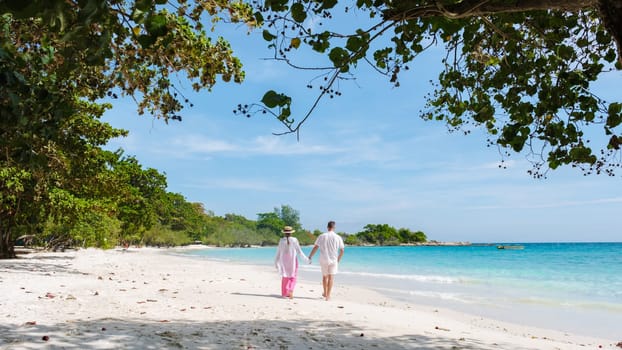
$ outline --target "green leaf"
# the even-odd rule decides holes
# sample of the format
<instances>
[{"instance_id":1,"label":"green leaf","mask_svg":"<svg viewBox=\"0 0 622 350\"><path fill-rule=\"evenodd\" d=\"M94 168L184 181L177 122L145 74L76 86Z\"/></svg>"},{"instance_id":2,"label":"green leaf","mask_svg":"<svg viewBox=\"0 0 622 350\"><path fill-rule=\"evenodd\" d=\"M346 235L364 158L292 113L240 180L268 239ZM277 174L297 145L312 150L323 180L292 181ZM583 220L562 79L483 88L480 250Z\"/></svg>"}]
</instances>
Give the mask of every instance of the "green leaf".
<instances>
[{"instance_id":1,"label":"green leaf","mask_svg":"<svg viewBox=\"0 0 622 350\"><path fill-rule=\"evenodd\" d=\"M605 55L604 58L606 61L611 63L615 61L617 56L615 49L611 48L610 48Z\"/></svg>"},{"instance_id":2,"label":"green leaf","mask_svg":"<svg viewBox=\"0 0 622 350\"><path fill-rule=\"evenodd\" d=\"M131 17L131 19L137 23L142 23L144 20L144 16L145 12L137 8L135 8L130 17Z\"/></svg>"},{"instance_id":3,"label":"green leaf","mask_svg":"<svg viewBox=\"0 0 622 350\"><path fill-rule=\"evenodd\" d=\"M276 36L272 34L267 30L263 30L263 33L262 33L264 40L268 41L272 41L272 40L276 39Z\"/></svg>"},{"instance_id":4,"label":"green leaf","mask_svg":"<svg viewBox=\"0 0 622 350\"><path fill-rule=\"evenodd\" d=\"M166 15L161 13L156 15L155 15L148 18L146 23L147 31L157 37L165 35L168 31L167 26L167 20Z\"/></svg>"},{"instance_id":5,"label":"green leaf","mask_svg":"<svg viewBox=\"0 0 622 350\"><path fill-rule=\"evenodd\" d=\"M301 23L306 19L307 15L304 8L303 4L299 2L295 3L291 6L291 11L292 17L296 22Z\"/></svg>"},{"instance_id":6,"label":"green leaf","mask_svg":"<svg viewBox=\"0 0 622 350\"><path fill-rule=\"evenodd\" d=\"M609 128L613 128L616 127L622 123L622 103L611 103L608 108L608 114L606 122L606 124Z\"/></svg>"},{"instance_id":7,"label":"green leaf","mask_svg":"<svg viewBox=\"0 0 622 350\"><path fill-rule=\"evenodd\" d=\"M290 46L294 48L299 48L299 47L301 43L301 39L297 37L291 39Z\"/></svg>"},{"instance_id":8,"label":"green leaf","mask_svg":"<svg viewBox=\"0 0 622 350\"><path fill-rule=\"evenodd\" d=\"M255 15L253 15L256 21L261 24L264 20L264 18L261 12L258 11L253 14Z\"/></svg>"},{"instance_id":9,"label":"green leaf","mask_svg":"<svg viewBox=\"0 0 622 350\"><path fill-rule=\"evenodd\" d=\"M261 101L265 105L269 108L274 108L278 106L283 106L291 104L291 98L286 95L278 93L272 90L271 91L266 92L263 97Z\"/></svg>"},{"instance_id":10,"label":"green leaf","mask_svg":"<svg viewBox=\"0 0 622 350\"><path fill-rule=\"evenodd\" d=\"M287 7L288 0L266 0L265 3L265 7L269 8L273 11L277 12L284 11L288 8Z\"/></svg>"},{"instance_id":11,"label":"green leaf","mask_svg":"<svg viewBox=\"0 0 622 350\"><path fill-rule=\"evenodd\" d=\"M283 108L278 118L281 121L287 121L288 117L291 115L291 111L289 107L284 107L286 108Z\"/></svg>"},{"instance_id":12,"label":"green leaf","mask_svg":"<svg viewBox=\"0 0 622 350\"><path fill-rule=\"evenodd\" d=\"M585 47L589 45L589 41L585 38L579 38L576 43L578 47Z\"/></svg>"},{"instance_id":13,"label":"green leaf","mask_svg":"<svg viewBox=\"0 0 622 350\"><path fill-rule=\"evenodd\" d=\"M606 33L605 31L601 30L599 30L596 34L596 39L598 43L598 44L605 45L611 42L611 36Z\"/></svg>"},{"instance_id":14,"label":"green leaf","mask_svg":"<svg viewBox=\"0 0 622 350\"><path fill-rule=\"evenodd\" d=\"M330 51L329 56L330 59L333 63L336 68L340 68L348 64L349 53L347 51L340 47L335 47Z\"/></svg>"},{"instance_id":15,"label":"green leaf","mask_svg":"<svg viewBox=\"0 0 622 350\"><path fill-rule=\"evenodd\" d=\"M612 135L608 143L607 148L610 149L614 149L618 150L620 149L620 145L622 145L622 137L619 137L615 135Z\"/></svg>"},{"instance_id":16,"label":"green leaf","mask_svg":"<svg viewBox=\"0 0 622 350\"><path fill-rule=\"evenodd\" d=\"M155 42L157 38L158 37L156 37L149 35L143 34L139 36L138 36L137 40L142 47L144 48L148 48L152 46Z\"/></svg>"},{"instance_id":17,"label":"green leaf","mask_svg":"<svg viewBox=\"0 0 622 350\"><path fill-rule=\"evenodd\" d=\"M353 36L348 39L346 44L346 48L351 51L354 52L359 50L363 44L363 40L359 37L357 36Z\"/></svg>"},{"instance_id":18,"label":"green leaf","mask_svg":"<svg viewBox=\"0 0 622 350\"><path fill-rule=\"evenodd\" d=\"M153 1L151 0L137 0L135 4L135 8L145 12L149 11L153 5Z\"/></svg>"},{"instance_id":19,"label":"green leaf","mask_svg":"<svg viewBox=\"0 0 622 350\"><path fill-rule=\"evenodd\" d=\"M337 0L323 0L322 3L322 9L330 9L334 7L337 3Z\"/></svg>"}]
</instances>

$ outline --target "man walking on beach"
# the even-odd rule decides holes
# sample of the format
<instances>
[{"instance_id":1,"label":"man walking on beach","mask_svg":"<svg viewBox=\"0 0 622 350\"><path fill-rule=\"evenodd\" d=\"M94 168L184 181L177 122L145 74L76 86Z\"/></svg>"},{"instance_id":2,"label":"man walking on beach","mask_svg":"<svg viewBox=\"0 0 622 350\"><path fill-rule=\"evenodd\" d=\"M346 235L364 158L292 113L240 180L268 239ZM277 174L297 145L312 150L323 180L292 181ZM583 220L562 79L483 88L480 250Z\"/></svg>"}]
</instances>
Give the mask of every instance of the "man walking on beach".
<instances>
[{"instance_id":1,"label":"man walking on beach","mask_svg":"<svg viewBox=\"0 0 622 350\"><path fill-rule=\"evenodd\" d=\"M338 265L344 253L345 248L342 238L334 232L335 225L335 221L329 221L327 226L328 232L323 233L317 238L313 248L308 258L310 263L313 256L319 248L320 250L320 265L322 273L323 294L322 295L327 302L329 300L334 280L334 276L338 271Z\"/></svg>"}]
</instances>

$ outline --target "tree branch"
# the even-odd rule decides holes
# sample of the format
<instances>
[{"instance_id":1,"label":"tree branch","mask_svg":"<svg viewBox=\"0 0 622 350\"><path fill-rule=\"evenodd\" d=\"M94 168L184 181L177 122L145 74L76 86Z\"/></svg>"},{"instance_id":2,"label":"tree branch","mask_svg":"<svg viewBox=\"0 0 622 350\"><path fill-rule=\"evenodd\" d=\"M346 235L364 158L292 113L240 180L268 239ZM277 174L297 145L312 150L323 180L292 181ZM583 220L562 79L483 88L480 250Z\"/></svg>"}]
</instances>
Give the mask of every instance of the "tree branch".
<instances>
[{"instance_id":1,"label":"tree branch","mask_svg":"<svg viewBox=\"0 0 622 350\"><path fill-rule=\"evenodd\" d=\"M455 19L495 14L544 10L570 11L573 12L586 9L595 8L599 5L599 0L519 0L511 2L503 0L499 1L483 0L467 0L456 4L450 5L439 6L436 1L431 1L425 5L417 5L408 0L399 0L394 2L394 6L382 12L385 20L405 20L419 18L426 18L440 16ZM602 3L616 3L612 0L601 0Z\"/></svg>"},{"instance_id":2,"label":"tree branch","mask_svg":"<svg viewBox=\"0 0 622 350\"><path fill-rule=\"evenodd\" d=\"M420 18L443 17L453 19L457 19L473 17L480 17L497 14L547 10L575 12L583 10L598 10L603 24L615 41L618 55L618 63L622 66L622 2L615 0L517 0L512 2L503 0L466 0L455 4L443 5L436 1L430 0L427 4L421 5L414 3L409 0L396 0L391 8L383 11L383 19L390 21L402 21Z\"/></svg>"}]
</instances>

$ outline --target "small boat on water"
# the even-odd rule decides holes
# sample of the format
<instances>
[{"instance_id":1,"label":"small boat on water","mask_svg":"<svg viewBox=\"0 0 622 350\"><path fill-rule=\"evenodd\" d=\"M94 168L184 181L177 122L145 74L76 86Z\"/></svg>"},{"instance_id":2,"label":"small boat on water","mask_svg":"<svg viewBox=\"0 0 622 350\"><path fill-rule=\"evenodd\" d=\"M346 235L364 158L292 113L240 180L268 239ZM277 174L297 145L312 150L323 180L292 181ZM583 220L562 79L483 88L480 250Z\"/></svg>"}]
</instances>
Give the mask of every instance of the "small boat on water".
<instances>
[{"instance_id":1,"label":"small boat on water","mask_svg":"<svg viewBox=\"0 0 622 350\"><path fill-rule=\"evenodd\" d=\"M524 249L524 246L520 245L497 245L497 249L517 250L521 250Z\"/></svg>"}]
</instances>

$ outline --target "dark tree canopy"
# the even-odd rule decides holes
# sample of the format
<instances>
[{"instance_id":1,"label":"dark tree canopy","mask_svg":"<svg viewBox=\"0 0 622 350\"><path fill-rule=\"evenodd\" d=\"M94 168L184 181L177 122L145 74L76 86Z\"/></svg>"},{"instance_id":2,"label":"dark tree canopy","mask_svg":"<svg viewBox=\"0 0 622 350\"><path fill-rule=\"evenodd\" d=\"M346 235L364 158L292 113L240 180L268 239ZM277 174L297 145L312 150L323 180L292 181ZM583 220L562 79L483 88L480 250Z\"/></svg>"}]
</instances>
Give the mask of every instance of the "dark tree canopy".
<instances>
[{"instance_id":1,"label":"dark tree canopy","mask_svg":"<svg viewBox=\"0 0 622 350\"><path fill-rule=\"evenodd\" d=\"M358 0L354 2L331 0L268 0L254 2L254 6L263 14L264 24L263 37L274 51L274 58L301 69L314 69L324 76L317 99L305 113L292 113L292 99L285 93L268 91L260 102L237 111L249 116L258 112L271 113L285 125L288 133L298 133L321 99L341 95L336 83L342 79L353 79L357 65L367 63L398 87L400 78L413 65L418 65L417 56L431 47L442 46L447 54L442 59L443 67L420 115L423 119L443 121L452 129L468 133L477 127L489 133L488 145L499 147L504 159L514 152L525 154L533 164L532 175L540 177L564 164L581 168L585 174L598 173L612 174L621 164L619 148L622 143L622 103L606 101L595 94L594 82L604 75L617 73L622 66L622 2L610 0L552 0L544 1L522 0L511 1L501 0ZM305 67L298 64L297 57L308 54L305 48L324 56L330 64L324 67ZM367 21L351 19L351 23L365 23L366 27L343 30L343 17L369 17Z\"/></svg>"},{"instance_id":2,"label":"dark tree canopy","mask_svg":"<svg viewBox=\"0 0 622 350\"><path fill-rule=\"evenodd\" d=\"M118 209L115 199L121 195L109 183L114 176L109 174L118 158L100 148L112 138L126 133L98 120L110 105L101 103L102 99L128 95L136 100L139 114L145 113L168 120L181 120L180 111L187 101L175 84L182 79L189 82L195 90L210 90L217 80L241 82L244 76L240 64L225 39L209 37L205 28L205 20L243 22L253 26L256 22L249 5L239 1L219 0L174 1L158 0L31 0L0 0L0 257L14 257L13 242L19 235L38 235L49 221L67 227L69 217L92 222ZM125 218L133 218L135 222L125 222L124 228L139 234L153 224L152 210L143 206L133 206L128 204L125 208ZM131 187L141 191L130 194L140 200L155 198L143 192L163 181L158 174L139 174L142 170L137 165L127 177L147 175L153 181ZM97 209L97 215L81 219L78 213Z\"/></svg>"}]
</instances>

